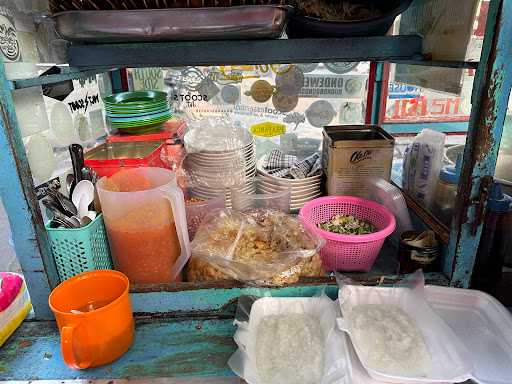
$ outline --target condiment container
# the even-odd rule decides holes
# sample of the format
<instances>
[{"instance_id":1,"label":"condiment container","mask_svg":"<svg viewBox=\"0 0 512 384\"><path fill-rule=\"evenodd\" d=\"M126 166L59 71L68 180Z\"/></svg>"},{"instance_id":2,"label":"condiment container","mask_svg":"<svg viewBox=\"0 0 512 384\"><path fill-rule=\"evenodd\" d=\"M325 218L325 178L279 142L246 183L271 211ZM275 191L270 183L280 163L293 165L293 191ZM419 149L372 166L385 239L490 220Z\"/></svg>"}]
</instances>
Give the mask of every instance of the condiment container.
<instances>
[{"instance_id":1,"label":"condiment container","mask_svg":"<svg viewBox=\"0 0 512 384\"><path fill-rule=\"evenodd\" d=\"M123 170L108 178L104 177L98 181L97 188L102 208L113 260L116 269L126 274L132 284L157 284L181 281L181 271L190 257L190 248L183 192L177 185L175 174L169 170L161 168L142 167L128 170Z\"/></svg>"},{"instance_id":2,"label":"condiment container","mask_svg":"<svg viewBox=\"0 0 512 384\"><path fill-rule=\"evenodd\" d=\"M421 233L413 231L407 231L401 234L400 238L398 256L399 254L400 269L400 273L412 273L421 268L425 272L435 272L439 271L439 255L440 253L439 244L435 237L435 234L431 231L426 231Z\"/></svg>"},{"instance_id":3,"label":"condiment container","mask_svg":"<svg viewBox=\"0 0 512 384\"><path fill-rule=\"evenodd\" d=\"M328 196L315 199L305 204L299 213L299 217L306 228L326 240L326 244L320 251L324 269L328 271L370 271L380 252L385 240L396 229L396 219L388 209L376 202L351 196ZM362 235L347 235L329 232L318 227L319 224L331 219L336 215L350 215L370 223L377 229L374 233Z\"/></svg>"},{"instance_id":4,"label":"condiment container","mask_svg":"<svg viewBox=\"0 0 512 384\"><path fill-rule=\"evenodd\" d=\"M512 247L512 198L502 193L502 185L496 182L492 187L480 241L472 281L472 287L492 294L496 294L497 288L502 280L503 272L503 267Z\"/></svg>"},{"instance_id":5,"label":"condiment container","mask_svg":"<svg viewBox=\"0 0 512 384\"><path fill-rule=\"evenodd\" d=\"M349 125L345 126L328 126L323 129L323 165L327 180L327 189L328 195L348 195L366 197L366 180L370 177L380 177L386 180L390 179L392 165L394 145L394 138L380 127L373 125Z\"/></svg>"},{"instance_id":6,"label":"condiment container","mask_svg":"<svg viewBox=\"0 0 512 384\"><path fill-rule=\"evenodd\" d=\"M462 155L458 155L457 163L455 167L450 165L443 167L439 175L439 180L435 189L432 209L437 218L441 220L445 225L450 226L452 219L456 200L458 184L460 177L462 162Z\"/></svg>"}]
</instances>

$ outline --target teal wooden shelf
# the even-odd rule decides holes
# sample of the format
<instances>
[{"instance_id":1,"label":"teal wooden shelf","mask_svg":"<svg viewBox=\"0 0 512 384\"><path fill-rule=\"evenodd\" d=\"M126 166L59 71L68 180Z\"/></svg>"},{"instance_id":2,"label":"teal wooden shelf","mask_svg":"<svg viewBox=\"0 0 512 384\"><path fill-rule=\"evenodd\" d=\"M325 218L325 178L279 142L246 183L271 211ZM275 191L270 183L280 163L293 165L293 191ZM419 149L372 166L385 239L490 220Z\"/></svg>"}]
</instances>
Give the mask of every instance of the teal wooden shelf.
<instances>
[{"instance_id":1,"label":"teal wooden shelf","mask_svg":"<svg viewBox=\"0 0 512 384\"><path fill-rule=\"evenodd\" d=\"M259 287L244 285L238 282L185 283L139 286L133 286L131 295L134 312L139 314L162 313L170 313L181 316L198 315L234 316L237 298L242 295L260 295L264 291L272 295L281 297L294 296L308 297L316 295L323 289L331 298L336 299L338 289L334 277L327 277L309 278L301 279L298 283L284 287ZM352 272L343 274L365 285L392 284L402 279L404 276L397 275L398 265L396 248L388 242L385 242L380 254L372 268L369 272ZM450 283L443 273L425 273L426 284L446 286Z\"/></svg>"},{"instance_id":2,"label":"teal wooden shelf","mask_svg":"<svg viewBox=\"0 0 512 384\"><path fill-rule=\"evenodd\" d=\"M459 68L478 68L478 62L453 61L434 61L425 59L422 53L422 39L418 36L386 36L342 38L280 39L276 40L214 41L106 44L73 44L68 48L70 67L64 69L65 73L11 81L10 89L17 89L56 83L67 80L85 78L117 68L153 66L164 66L212 65L229 64L233 65L248 64L296 63L351 61L386 61L400 64Z\"/></svg>"},{"instance_id":3,"label":"teal wooden shelf","mask_svg":"<svg viewBox=\"0 0 512 384\"><path fill-rule=\"evenodd\" d=\"M398 64L411 65L427 66L434 67L442 67L460 69L477 69L479 65L479 61L461 61L439 60L432 60L425 59L421 60L399 60L393 61Z\"/></svg>"},{"instance_id":4,"label":"teal wooden shelf","mask_svg":"<svg viewBox=\"0 0 512 384\"><path fill-rule=\"evenodd\" d=\"M422 49L422 37L414 35L409 36L384 36L341 38L319 38L297 39L209 41L186 41L151 43L93 44L74 44L69 47L68 55L70 66L81 68L86 67L91 68L99 66L107 67L173 66L239 64L305 63L312 62L369 61L423 60Z\"/></svg>"},{"instance_id":5,"label":"teal wooden shelf","mask_svg":"<svg viewBox=\"0 0 512 384\"><path fill-rule=\"evenodd\" d=\"M136 324L136 336L134 345L122 358L110 365L96 368L78 371L69 368L64 364L60 350L60 337L55 323L51 321L25 321L0 350L0 381L21 380L66 380L79 379L83 380L128 378L132 379L146 379L186 377L208 377L205 382L209 384L231 382L213 378L228 377L233 375L227 364L229 358L236 348L233 339L235 329L233 321L237 304L237 298L240 294L261 296L269 290L257 288L202 289L174 292L133 293L131 297L135 313L144 300L144 307L153 313L138 313ZM333 299L337 298L338 286L330 284L300 285L270 290L273 296L311 296L323 289L326 294ZM426 283L449 283L440 274L425 274ZM392 283L398 277L389 276L372 282ZM165 308L175 310L173 313L160 313ZM351 274L357 280L366 274ZM187 311L183 311L186 304Z\"/></svg>"},{"instance_id":6,"label":"teal wooden shelf","mask_svg":"<svg viewBox=\"0 0 512 384\"><path fill-rule=\"evenodd\" d=\"M64 364L60 350L60 337L54 322L25 322L0 350L0 381L19 380L60 380L83 379L156 378L163 377L167 378L191 376L224 377L233 375L226 363L235 349L233 337L235 330L232 319L201 319L182 321L174 319L139 319L136 323L136 335L134 344L128 352L114 363L106 366L79 371L69 368Z\"/></svg>"}]
</instances>

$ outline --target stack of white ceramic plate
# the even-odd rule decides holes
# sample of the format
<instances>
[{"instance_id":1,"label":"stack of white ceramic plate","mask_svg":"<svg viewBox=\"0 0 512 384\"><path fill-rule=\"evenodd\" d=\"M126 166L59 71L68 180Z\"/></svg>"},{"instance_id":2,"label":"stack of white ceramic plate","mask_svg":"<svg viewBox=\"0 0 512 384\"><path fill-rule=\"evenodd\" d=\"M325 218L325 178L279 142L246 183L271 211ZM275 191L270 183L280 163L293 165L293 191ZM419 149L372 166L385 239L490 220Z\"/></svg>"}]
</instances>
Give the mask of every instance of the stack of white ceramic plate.
<instances>
[{"instance_id":1,"label":"stack of white ceramic plate","mask_svg":"<svg viewBox=\"0 0 512 384\"><path fill-rule=\"evenodd\" d=\"M321 189L322 175L313 176L303 179L293 179L279 178L271 175L266 172L263 167L264 157L262 157L257 164L258 175L261 179L260 188L269 193L273 193L289 188L291 192L290 209L290 213L297 213L305 203L322 195Z\"/></svg>"},{"instance_id":2,"label":"stack of white ceramic plate","mask_svg":"<svg viewBox=\"0 0 512 384\"><path fill-rule=\"evenodd\" d=\"M253 181L256 174L255 155L255 145L253 136L246 130L241 128L231 130L223 135L204 134L201 129L195 129L186 133L184 139L185 147L188 153L183 163L183 168L193 183L192 192L196 197L208 199L225 193L227 208L231 207L231 199L230 188L237 187L244 192L253 193L255 188Z\"/></svg>"}]
</instances>

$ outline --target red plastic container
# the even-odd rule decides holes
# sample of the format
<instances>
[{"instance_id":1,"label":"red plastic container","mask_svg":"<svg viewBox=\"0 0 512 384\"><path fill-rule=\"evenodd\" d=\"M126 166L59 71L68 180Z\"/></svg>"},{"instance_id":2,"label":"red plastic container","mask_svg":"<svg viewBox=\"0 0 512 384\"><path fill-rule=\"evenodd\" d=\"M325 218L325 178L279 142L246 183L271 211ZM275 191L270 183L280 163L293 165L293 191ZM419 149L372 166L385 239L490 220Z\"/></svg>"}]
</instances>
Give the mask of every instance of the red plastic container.
<instances>
[{"instance_id":1,"label":"red plastic container","mask_svg":"<svg viewBox=\"0 0 512 384\"><path fill-rule=\"evenodd\" d=\"M165 142L157 141L135 141L123 142L107 142L89 151L85 155L85 165L89 166L97 173L99 177L110 176L123 169L127 169L141 167L150 167L169 168L168 163L163 160L167 158L166 154L167 146Z\"/></svg>"}]
</instances>

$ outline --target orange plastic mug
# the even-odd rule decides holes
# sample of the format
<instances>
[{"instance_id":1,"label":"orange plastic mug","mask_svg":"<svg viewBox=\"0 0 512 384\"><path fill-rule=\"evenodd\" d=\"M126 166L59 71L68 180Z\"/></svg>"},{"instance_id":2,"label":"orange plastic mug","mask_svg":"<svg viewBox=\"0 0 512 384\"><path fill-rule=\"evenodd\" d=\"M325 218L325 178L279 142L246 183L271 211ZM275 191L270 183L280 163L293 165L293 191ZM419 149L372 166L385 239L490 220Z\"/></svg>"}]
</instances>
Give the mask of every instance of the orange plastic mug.
<instances>
[{"instance_id":1,"label":"orange plastic mug","mask_svg":"<svg viewBox=\"0 0 512 384\"><path fill-rule=\"evenodd\" d=\"M65 363L72 368L79 369L84 369L110 363L124 354L131 346L134 336L134 324L129 293L129 279L119 271L105 270L98 270L80 274L63 282L52 291L49 298L49 305L55 316L61 336L61 345L62 353Z\"/></svg>"}]
</instances>

